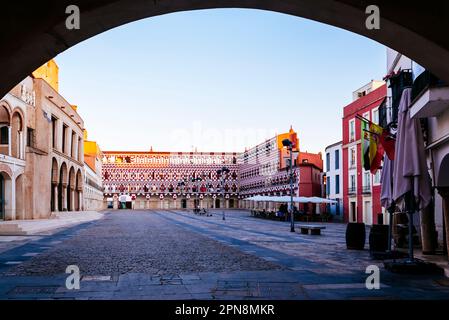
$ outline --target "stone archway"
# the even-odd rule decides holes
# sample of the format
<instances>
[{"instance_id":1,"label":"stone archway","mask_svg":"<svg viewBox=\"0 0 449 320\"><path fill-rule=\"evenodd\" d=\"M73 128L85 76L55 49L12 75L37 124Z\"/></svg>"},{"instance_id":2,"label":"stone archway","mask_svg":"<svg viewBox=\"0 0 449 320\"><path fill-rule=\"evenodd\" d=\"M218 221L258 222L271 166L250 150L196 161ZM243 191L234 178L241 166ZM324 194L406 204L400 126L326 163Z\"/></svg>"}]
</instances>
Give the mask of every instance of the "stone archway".
<instances>
[{"instance_id":1,"label":"stone archway","mask_svg":"<svg viewBox=\"0 0 449 320\"><path fill-rule=\"evenodd\" d=\"M11 109L7 103L3 102L0 105L0 154L6 155L10 155L10 135L11 113Z\"/></svg>"},{"instance_id":2,"label":"stone archway","mask_svg":"<svg viewBox=\"0 0 449 320\"><path fill-rule=\"evenodd\" d=\"M66 24L66 8L74 3L69 0L56 1L45 0L28 3L25 7L19 2L5 2L2 9L7 12L9 19L0 19L0 29L9 31L2 37L2 45L9 50L0 50L0 67L4 80L0 84L0 96L4 95L16 84L36 69L65 50L89 38L118 26L145 18L176 12L193 10L223 8L242 8L267 10L297 16L335 26L367 37L394 49L408 56L449 82L449 39L447 35L449 28L449 7L445 1L431 2L410 2L383 0L374 0L369 2L356 0L270 0L263 1L245 0L180 0L174 1L154 0L79 0L75 3L80 9L82 26L79 30L67 29ZM380 10L380 29L371 30L366 27L368 5L377 5Z\"/></svg>"},{"instance_id":3,"label":"stone archway","mask_svg":"<svg viewBox=\"0 0 449 320\"><path fill-rule=\"evenodd\" d=\"M55 212L59 210L59 200L58 193L59 175L58 164L57 160L54 158L52 159L51 180L51 203L50 207L52 212Z\"/></svg>"},{"instance_id":4,"label":"stone archway","mask_svg":"<svg viewBox=\"0 0 449 320\"><path fill-rule=\"evenodd\" d=\"M443 219L444 233L445 253L449 252L449 240L448 242L449 236L449 154L447 154L441 162L440 167L438 172L437 185L437 189L443 200Z\"/></svg>"},{"instance_id":5,"label":"stone archway","mask_svg":"<svg viewBox=\"0 0 449 320\"><path fill-rule=\"evenodd\" d=\"M68 176L68 171L67 166L65 162L63 162L59 170L58 194L58 211L67 211L67 196Z\"/></svg>"},{"instance_id":6,"label":"stone archway","mask_svg":"<svg viewBox=\"0 0 449 320\"><path fill-rule=\"evenodd\" d=\"M23 115L17 111L14 111L11 122L11 136L10 140L11 142L11 156L17 158L22 159L24 158L23 151Z\"/></svg>"},{"instance_id":7,"label":"stone archway","mask_svg":"<svg viewBox=\"0 0 449 320\"><path fill-rule=\"evenodd\" d=\"M11 173L4 171L0 169L0 220L11 220L14 218L11 216L12 212L12 207L11 207L13 200Z\"/></svg>"}]
</instances>

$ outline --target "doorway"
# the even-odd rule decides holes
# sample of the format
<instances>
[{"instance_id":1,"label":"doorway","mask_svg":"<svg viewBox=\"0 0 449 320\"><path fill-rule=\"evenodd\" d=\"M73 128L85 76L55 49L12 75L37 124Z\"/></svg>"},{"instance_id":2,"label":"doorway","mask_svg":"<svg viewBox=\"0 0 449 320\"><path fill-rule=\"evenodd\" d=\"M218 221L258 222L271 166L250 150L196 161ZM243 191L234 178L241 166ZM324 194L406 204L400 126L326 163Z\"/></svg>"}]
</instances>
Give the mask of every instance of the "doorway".
<instances>
[{"instance_id":1,"label":"doorway","mask_svg":"<svg viewBox=\"0 0 449 320\"><path fill-rule=\"evenodd\" d=\"M357 216L356 207L356 203L357 202L354 201L350 202L350 222L357 222Z\"/></svg>"},{"instance_id":2,"label":"doorway","mask_svg":"<svg viewBox=\"0 0 449 320\"><path fill-rule=\"evenodd\" d=\"M365 201L364 202L364 208L363 212L364 216L363 222L367 225L372 225L372 210L371 201L367 200Z\"/></svg>"},{"instance_id":3,"label":"doorway","mask_svg":"<svg viewBox=\"0 0 449 320\"><path fill-rule=\"evenodd\" d=\"M187 207L187 200L186 199L182 199L181 202L181 207L182 209L186 209Z\"/></svg>"},{"instance_id":4,"label":"doorway","mask_svg":"<svg viewBox=\"0 0 449 320\"><path fill-rule=\"evenodd\" d=\"M218 209L220 208L220 200L219 199L215 199L215 208Z\"/></svg>"}]
</instances>

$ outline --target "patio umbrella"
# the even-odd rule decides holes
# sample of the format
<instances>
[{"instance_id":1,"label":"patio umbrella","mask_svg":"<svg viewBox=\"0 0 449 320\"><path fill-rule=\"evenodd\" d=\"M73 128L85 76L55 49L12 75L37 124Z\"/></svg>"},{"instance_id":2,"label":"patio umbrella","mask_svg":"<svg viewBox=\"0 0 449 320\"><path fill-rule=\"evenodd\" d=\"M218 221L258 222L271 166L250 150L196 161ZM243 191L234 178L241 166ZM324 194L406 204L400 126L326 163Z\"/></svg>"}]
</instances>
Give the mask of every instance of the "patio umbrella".
<instances>
[{"instance_id":1,"label":"patio umbrella","mask_svg":"<svg viewBox=\"0 0 449 320\"><path fill-rule=\"evenodd\" d=\"M413 245L412 241L413 213L418 209L423 209L429 205L432 198L431 189L431 185L428 174L422 132L420 123L418 119L411 119L409 109L411 101L411 88L407 88L403 90L399 107L398 122L398 130L396 139L394 169L393 170L393 198L397 205L409 213L409 251L410 259L413 259Z\"/></svg>"},{"instance_id":2,"label":"patio umbrella","mask_svg":"<svg viewBox=\"0 0 449 320\"><path fill-rule=\"evenodd\" d=\"M381 174L381 193L380 197L381 205L388 211L389 215L388 243L388 251L391 251L392 225L393 221L393 216L395 205L393 198L393 174L394 160L390 160L389 157L384 157L384 161Z\"/></svg>"},{"instance_id":3,"label":"patio umbrella","mask_svg":"<svg viewBox=\"0 0 449 320\"><path fill-rule=\"evenodd\" d=\"M384 157L384 162L382 167L381 178L380 183L381 181L381 194L380 196L381 204L385 209L389 209L394 203L393 196L393 173L394 161L390 160L388 157Z\"/></svg>"}]
</instances>

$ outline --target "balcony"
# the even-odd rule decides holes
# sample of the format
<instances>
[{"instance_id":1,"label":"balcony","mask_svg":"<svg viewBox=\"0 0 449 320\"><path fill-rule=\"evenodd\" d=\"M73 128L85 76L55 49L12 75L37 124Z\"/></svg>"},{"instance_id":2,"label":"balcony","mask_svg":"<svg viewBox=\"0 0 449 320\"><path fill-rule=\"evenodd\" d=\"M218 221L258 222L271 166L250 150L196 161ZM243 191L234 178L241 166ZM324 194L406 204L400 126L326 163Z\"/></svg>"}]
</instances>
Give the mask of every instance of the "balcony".
<instances>
[{"instance_id":1,"label":"balcony","mask_svg":"<svg viewBox=\"0 0 449 320\"><path fill-rule=\"evenodd\" d=\"M358 192L356 192L356 187L354 186L350 186L348 189L348 195L354 195Z\"/></svg>"},{"instance_id":2,"label":"balcony","mask_svg":"<svg viewBox=\"0 0 449 320\"><path fill-rule=\"evenodd\" d=\"M362 187L362 193L365 194L371 194L371 187L370 185L366 185Z\"/></svg>"},{"instance_id":3,"label":"balcony","mask_svg":"<svg viewBox=\"0 0 449 320\"><path fill-rule=\"evenodd\" d=\"M424 118L437 116L448 108L449 104L449 87L435 87L431 88L429 87L419 96L415 99L410 110L411 118Z\"/></svg>"},{"instance_id":4,"label":"balcony","mask_svg":"<svg viewBox=\"0 0 449 320\"><path fill-rule=\"evenodd\" d=\"M415 80L412 91L412 105L410 111L412 118L424 118L437 116L448 108L449 104L449 87L447 86L440 80L427 71L426 71Z\"/></svg>"}]
</instances>

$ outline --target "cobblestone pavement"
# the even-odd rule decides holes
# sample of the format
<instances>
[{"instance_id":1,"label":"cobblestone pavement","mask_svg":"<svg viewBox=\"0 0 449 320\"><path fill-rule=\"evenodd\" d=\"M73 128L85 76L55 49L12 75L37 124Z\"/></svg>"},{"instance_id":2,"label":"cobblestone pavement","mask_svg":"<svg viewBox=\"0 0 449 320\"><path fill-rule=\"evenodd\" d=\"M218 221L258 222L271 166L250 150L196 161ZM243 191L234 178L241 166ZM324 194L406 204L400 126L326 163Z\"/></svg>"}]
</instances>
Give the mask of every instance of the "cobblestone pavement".
<instances>
[{"instance_id":1,"label":"cobblestone pavement","mask_svg":"<svg viewBox=\"0 0 449 320\"><path fill-rule=\"evenodd\" d=\"M227 211L223 221L221 211L217 211L210 217L198 216L186 211L117 211L106 215L104 219L64 230L54 235L44 236L11 249L0 254L0 299L253 299L449 299L449 280L440 276L408 276L393 274L383 269L381 262L371 260L367 251L350 251L345 248L344 238L345 224L326 224L321 237L289 232L289 224L250 217L247 211ZM69 290L65 288L65 267L70 264L79 265L82 276L80 290ZM366 266L377 264L381 270L381 290L366 290Z\"/></svg>"},{"instance_id":2,"label":"cobblestone pavement","mask_svg":"<svg viewBox=\"0 0 449 320\"><path fill-rule=\"evenodd\" d=\"M242 252L235 248L224 245L200 234L194 233L172 223L168 223L161 215L135 211L110 213L102 222L80 231L77 235L65 241L59 245L12 269L8 272L13 275L53 275L63 273L68 265L77 265L83 275L118 275L128 273L143 273L163 275L174 275L190 272L228 272L246 270L261 270L282 269L279 265Z\"/></svg>"}]
</instances>

